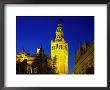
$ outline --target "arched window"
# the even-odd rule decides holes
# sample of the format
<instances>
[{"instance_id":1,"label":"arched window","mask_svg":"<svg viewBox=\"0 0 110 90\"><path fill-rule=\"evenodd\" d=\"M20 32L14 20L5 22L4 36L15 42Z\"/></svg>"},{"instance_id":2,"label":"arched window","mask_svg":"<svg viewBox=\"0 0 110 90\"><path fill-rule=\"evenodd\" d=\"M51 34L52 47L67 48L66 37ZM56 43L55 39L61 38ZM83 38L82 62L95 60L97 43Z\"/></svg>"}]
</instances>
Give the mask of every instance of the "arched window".
<instances>
[{"instance_id":1,"label":"arched window","mask_svg":"<svg viewBox=\"0 0 110 90\"><path fill-rule=\"evenodd\" d=\"M62 46L61 44L61 48L62 50Z\"/></svg>"},{"instance_id":2,"label":"arched window","mask_svg":"<svg viewBox=\"0 0 110 90\"><path fill-rule=\"evenodd\" d=\"M59 35L56 37L59 38Z\"/></svg>"},{"instance_id":3,"label":"arched window","mask_svg":"<svg viewBox=\"0 0 110 90\"><path fill-rule=\"evenodd\" d=\"M56 48L58 48L58 44L56 44Z\"/></svg>"}]
</instances>

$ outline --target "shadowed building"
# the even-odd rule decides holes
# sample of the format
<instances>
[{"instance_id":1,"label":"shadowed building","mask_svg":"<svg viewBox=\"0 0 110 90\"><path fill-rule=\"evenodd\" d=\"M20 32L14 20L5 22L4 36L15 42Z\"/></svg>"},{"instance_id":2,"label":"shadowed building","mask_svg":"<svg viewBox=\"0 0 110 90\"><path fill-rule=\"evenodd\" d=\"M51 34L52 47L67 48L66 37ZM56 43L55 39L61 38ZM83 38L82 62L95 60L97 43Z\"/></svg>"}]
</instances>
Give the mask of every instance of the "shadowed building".
<instances>
[{"instance_id":1,"label":"shadowed building","mask_svg":"<svg viewBox=\"0 0 110 90\"><path fill-rule=\"evenodd\" d=\"M19 74L26 74L27 72L27 60L26 59L21 62L19 61L16 62L16 73Z\"/></svg>"},{"instance_id":2,"label":"shadowed building","mask_svg":"<svg viewBox=\"0 0 110 90\"><path fill-rule=\"evenodd\" d=\"M32 68L33 72L32 70L33 74L37 74L35 73L40 74L52 74L53 72L52 67L51 67L49 62L51 61L51 58L44 54L44 51L42 47L41 48L37 50L37 54L35 55L36 59L35 59L32 64Z\"/></svg>"},{"instance_id":3,"label":"shadowed building","mask_svg":"<svg viewBox=\"0 0 110 90\"><path fill-rule=\"evenodd\" d=\"M76 53L75 56L75 63L74 70L74 74L94 74L94 43L93 41L90 45L86 42L84 42L80 47Z\"/></svg>"},{"instance_id":4,"label":"shadowed building","mask_svg":"<svg viewBox=\"0 0 110 90\"><path fill-rule=\"evenodd\" d=\"M64 34L62 30L62 27L60 23L59 22L56 30L56 36L55 40L51 40L51 57L53 61L54 59L54 64L53 62L54 66L53 67L56 73L61 74L67 74L68 72L68 43L64 40L63 36Z\"/></svg>"}]
</instances>

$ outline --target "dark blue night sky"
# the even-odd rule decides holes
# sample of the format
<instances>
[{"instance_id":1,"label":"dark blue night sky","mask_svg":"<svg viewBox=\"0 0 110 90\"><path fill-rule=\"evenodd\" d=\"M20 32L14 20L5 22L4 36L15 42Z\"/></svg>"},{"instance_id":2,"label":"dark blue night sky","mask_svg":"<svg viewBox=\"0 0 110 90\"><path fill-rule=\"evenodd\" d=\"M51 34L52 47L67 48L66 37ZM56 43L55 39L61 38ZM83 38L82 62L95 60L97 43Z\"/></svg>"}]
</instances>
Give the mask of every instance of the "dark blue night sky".
<instances>
[{"instance_id":1,"label":"dark blue night sky","mask_svg":"<svg viewBox=\"0 0 110 90\"><path fill-rule=\"evenodd\" d=\"M73 73L74 61L74 55L77 50L79 47L81 42L87 41L90 42L93 40L94 40L94 16L17 16L16 19L16 51L19 52L24 48L27 53L34 54L36 53L36 49L40 47L42 45L45 52L48 56L50 56L50 52L51 40L55 38L55 34L59 18L60 19L62 19L61 23L63 28L64 36L65 39L68 43L68 51L69 57L68 61L69 69L69 73Z\"/></svg>"}]
</instances>

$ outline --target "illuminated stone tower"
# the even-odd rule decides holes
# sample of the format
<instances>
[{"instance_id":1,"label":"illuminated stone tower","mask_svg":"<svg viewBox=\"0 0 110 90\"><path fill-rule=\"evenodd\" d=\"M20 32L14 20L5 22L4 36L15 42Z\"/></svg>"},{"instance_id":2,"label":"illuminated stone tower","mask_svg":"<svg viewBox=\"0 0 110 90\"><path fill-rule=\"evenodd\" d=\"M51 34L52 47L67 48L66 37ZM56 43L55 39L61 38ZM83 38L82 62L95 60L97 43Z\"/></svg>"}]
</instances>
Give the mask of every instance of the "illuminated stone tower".
<instances>
[{"instance_id":1,"label":"illuminated stone tower","mask_svg":"<svg viewBox=\"0 0 110 90\"><path fill-rule=\"evenodd\" d=\"M63 36L64 34L62 30L62 26L60 22L59 21L56 31L56 38L53 40L51 40L51 57L54 61L54 57L56 61L54 62L56 62L54 68L55 66L55 72L59 74L67 74L68 72L68 43L64 40Z\"/></svg>"}]
</instances>

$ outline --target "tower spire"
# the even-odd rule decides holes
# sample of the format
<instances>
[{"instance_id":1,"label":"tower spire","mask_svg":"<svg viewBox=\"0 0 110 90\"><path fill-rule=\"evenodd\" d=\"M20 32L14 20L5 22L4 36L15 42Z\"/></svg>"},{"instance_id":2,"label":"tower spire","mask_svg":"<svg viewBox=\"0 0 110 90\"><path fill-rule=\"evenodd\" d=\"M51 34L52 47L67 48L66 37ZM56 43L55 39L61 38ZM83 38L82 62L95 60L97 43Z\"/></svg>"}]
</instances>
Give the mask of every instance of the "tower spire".
<instances>
[{"instance_id":1,"label":"tower spire","mask_svg":"<svg viewBox=\"0 0 110 90\"><path fill-rule=\"evenodd\" d=\"M58 25L57 28L59 27L62 28L61 21L62 21L61 17L58 21ZM58 30L59 29L57 29L57 30ZM62 29L61 28L61 30L62 30Z\"/></svg>"},{"instance_id":2,"label":"tower spire","mask_svg":"<svg viewBox=\"0 0 110 90\"><path fill-rule=\"evenodd\" d=\"M58 20L58 25L56 31L56 39L55 40L57 41L61 41L63 38L63 34L61 22L63 20L61 19Z\"/></svg>"}]
</instances>

